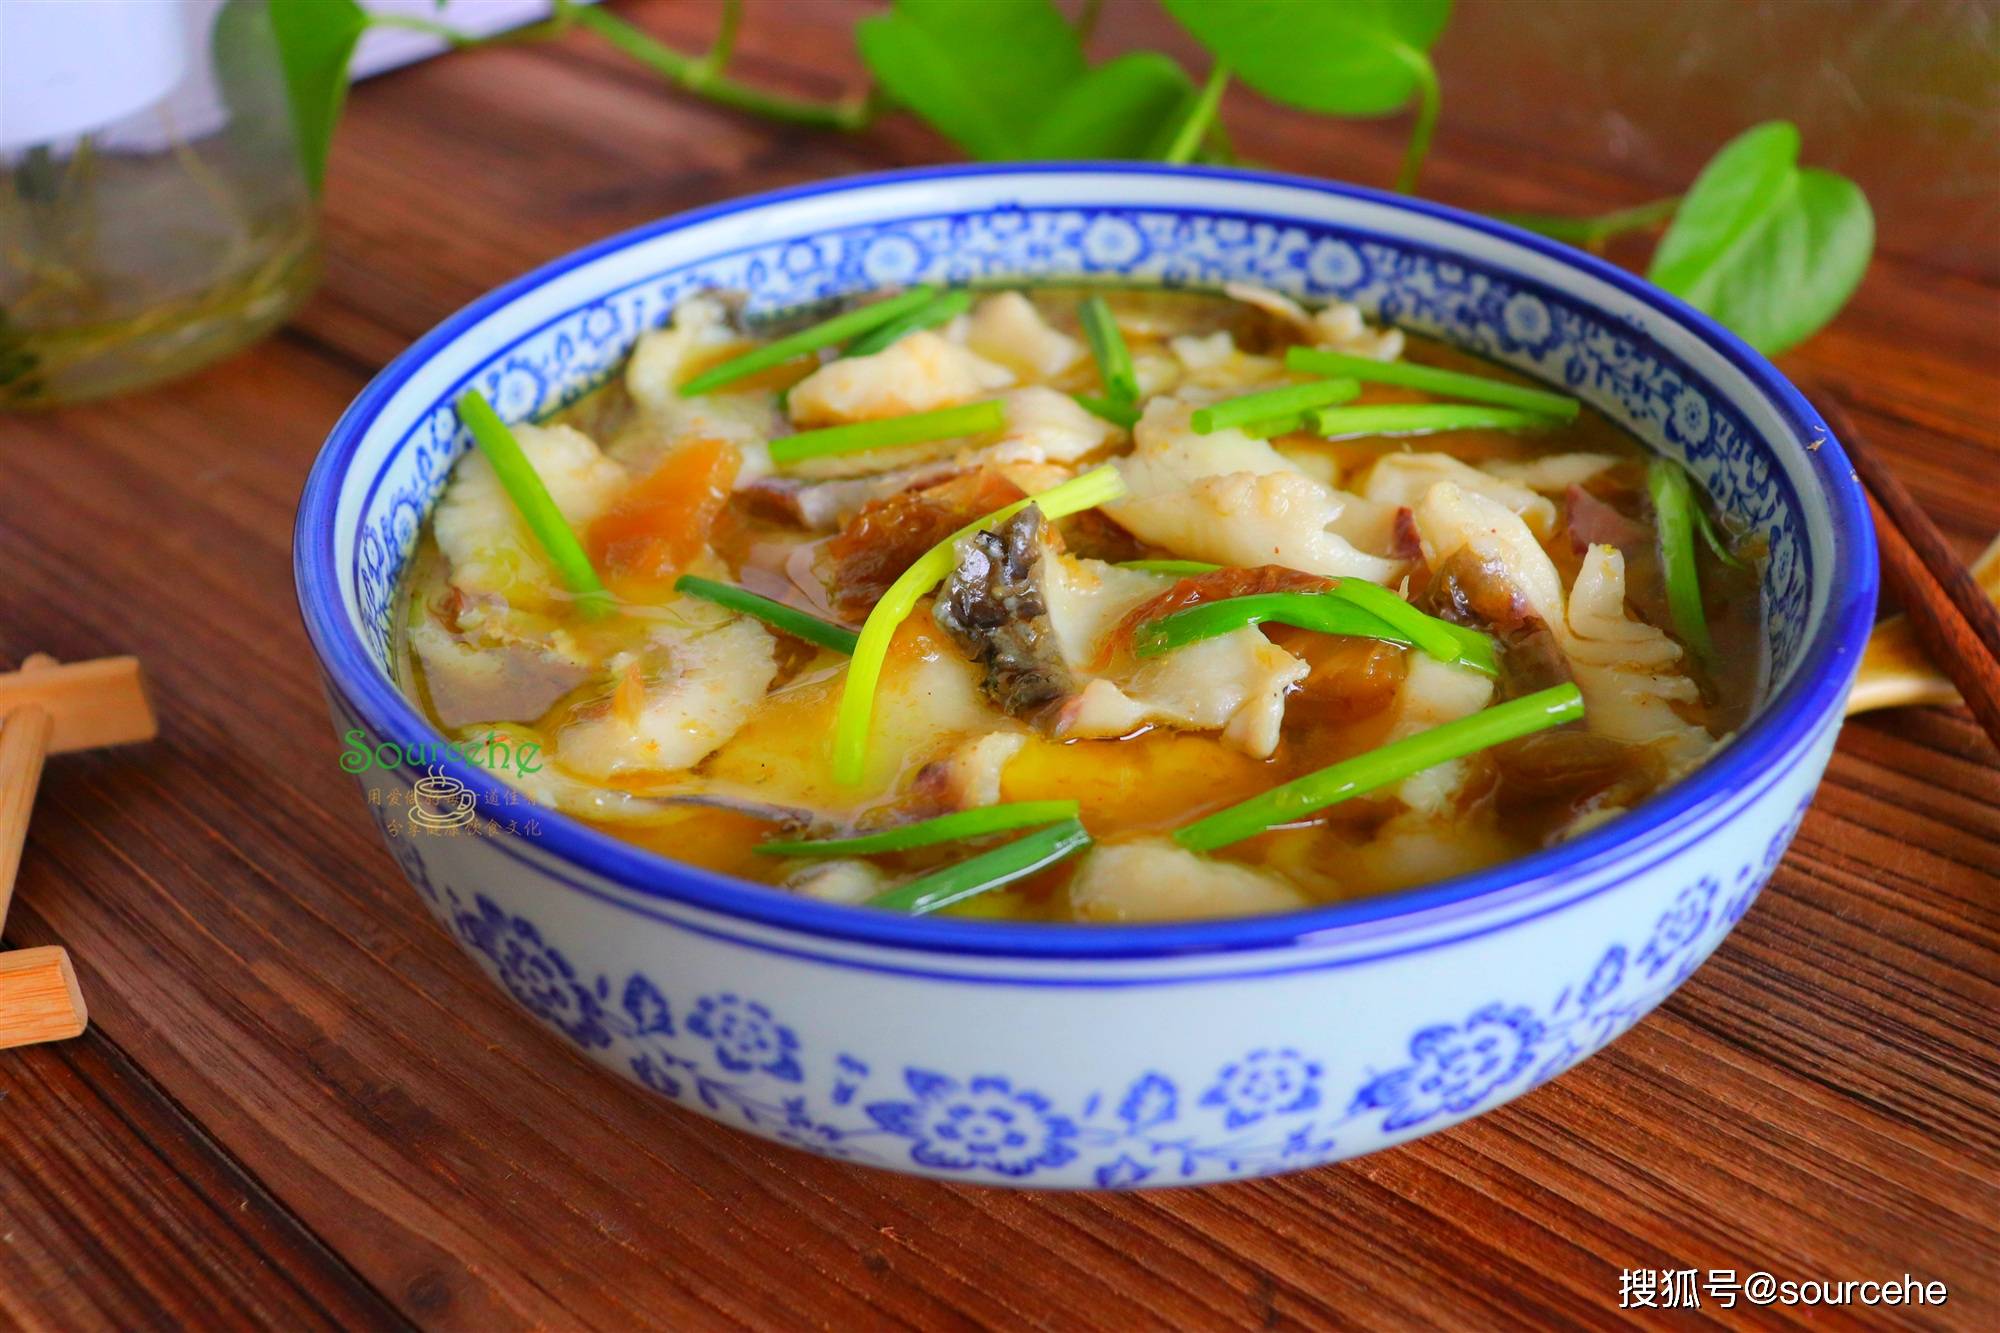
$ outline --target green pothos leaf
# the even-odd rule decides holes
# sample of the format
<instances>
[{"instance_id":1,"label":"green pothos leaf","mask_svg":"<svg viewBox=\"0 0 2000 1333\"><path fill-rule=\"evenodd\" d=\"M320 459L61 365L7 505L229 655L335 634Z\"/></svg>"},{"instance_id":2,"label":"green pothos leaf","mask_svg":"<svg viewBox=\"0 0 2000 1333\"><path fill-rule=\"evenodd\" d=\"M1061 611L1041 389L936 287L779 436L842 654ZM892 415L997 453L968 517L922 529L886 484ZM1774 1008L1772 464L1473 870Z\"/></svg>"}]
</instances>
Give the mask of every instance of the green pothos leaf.
<instances>
[{"instance_id":1,"label":"green pothos leaf","mask_svg":"<svg viewBox=\"0 0 2000 1333\"><path fill-rule=\"evenodd\" d=\"M1120 56L1095 67L1073 82L1043 114L1027 144L1027 155L1039 159L1090 158L1110 159L1158 157L1163 138L1173 136L1197 90L1180 64L1159 52L1137 52Z\"/></svg>"},{"instance_id":2,"label":"green pothos leaf","mask_svg":"<svg viewBox=\"0 0 2000 1333\"><path fill-rule=\"evenodd\" d=\"M1162 0L1169 12L1203 45L1253 89L1274 100L1306 110L1345 116L1385 116L1403 108L1433 76L1427 53L1445 27L1452 7L1448 0Z\"/></svg>"},{"instance_id":3,"label":"green pothos leaf","mask_svg":"<svg viewBox=\"0 0 2000 1333\"><path fill-rule=\"evenodd\" d=\"M1726 324L1761 351L1774 355L1804 339L1831 319L1854 291L1870 262L1874 236L1873 214L1859 186L1836 173L1798 166L1799 134L1791 123L1776 120L1755 126L1725 144L1707 164L1681 204L1651 261L1648 277Z\"/></svg>"},{"instance_id":4,"label":"green pothos leaf","mask_svg":"<svg viewBox=\"0 0 2000 1333\"><path fill-rule=\"evenodd\" d=\"M332 135L346 94L349 62L355 47L370 21L356 0L270 0L270 23L277 46L303 169L308 183L316 194L322 185Z\"/></svg>"},{"instance_id":5,"label":"green pothos leaf","mask_svg":"<svg viewBox=\"0 0 2000 1333\"><path fill-rule=\"evenodd\" d=\"M971 4L948 0L897 0L889 12L862 20L855 28L861 58L892 100L916 113L974 157L986 160L1018 159L1032 154L1032 140L1046 113L1087 70L1078 34L1048 0L982 0Z\"/></svg>"}]
</instances>

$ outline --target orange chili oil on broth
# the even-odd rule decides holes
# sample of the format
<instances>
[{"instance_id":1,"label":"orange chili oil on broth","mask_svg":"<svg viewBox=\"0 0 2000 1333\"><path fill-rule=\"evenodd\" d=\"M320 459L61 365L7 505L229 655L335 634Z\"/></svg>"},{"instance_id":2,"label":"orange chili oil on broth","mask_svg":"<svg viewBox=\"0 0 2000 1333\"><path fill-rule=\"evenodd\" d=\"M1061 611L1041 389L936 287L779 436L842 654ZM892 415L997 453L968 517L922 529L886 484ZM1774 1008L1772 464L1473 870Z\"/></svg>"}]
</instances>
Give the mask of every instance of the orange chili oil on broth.
<instances>
[{"instance_id":1,"label":"orange chili oil on broth","mask_svg":"<svg viewBox=\"0 0 2000 1333\"><path fill-rule=\"evenodd\" d=\"M692 679L725 703L746 673L703 665L702 644L730 615L673 592L679 574L717 579L855 629L895 576L940 537L1012 500L1134 448L1129 431L1063 467L973 457L978 443L881 449L885 482L865 452L776 469L763 464L759 430L783 433L784 400L837 401L813 383L838 352L829 348L691 400L613 380L542 426L581 432L618 469L581 467L550 481L559 505L597 485L592 521L578 531L620 603L620 615L591 619L560 593L524 595L536 562L526 529L489 493L442 502L407 569L395 660L404 691L447 736L538 739L543 770L508 780L610 835L697 867L794 888L809 863L756 852L786 828L768 807L811 812L810 837L871 830L992 801L1073 800L1098 844L1155 836L1388 741L1416 649L1268 624L1258 631L1308 668L1288 690L1275 749L1255 756L1217 731L1143 722L1116 736L1066 737L1057 730L1074 695L1007 713L925 597L895 633L876 706L865 780L855 788L834 781L829 752L847 666L842 654L771 630L770 679L735 726L689 767L649 767L646 755L571 768L564 744L590 727L614 738ZM1360 898L1506 862L1645 797L1676 774L1660 748L1593 734L1587 721L1464 758L1442 807L1419 820L1390 786L1209 855L1272 873L1312 902ZM1613 460L1571 486L1541 492L1556 516L1536 538L1568 593L1591 540L1615 544L1625 557L1625 615L1674 636L1646 484L1647 451L1588 406L1573 421L1540 431L1456 430L1420 436L1329 440L1301 429L1271 436L1269 446L1304 477L1345 491L1392 453L1442 454L1479 469L1584 453ZM1107 297L1142 377L1175 373L1190 396L1231 397L1302 379L1277 369L1286 347L1315 341L1288 313L1215 294L1053 287L1018 288L1041 323L1078 349L1059 366L993 334L982 344L979 311L927 336L959 339L1013 380L1066 395L1103 393L1077 313L1088 294ZM1754 701L1762 641L1754 543L1739 542L1740 569L1696 545L1704 604L1720 670L1679 662L1696 686L1671 712L1719 741L1742 725ZM1413 604L1451 620L1492 612L1487 576L1461 562L1432 569L1413 550L1406 507L1392 538L1409 562L1400 586ZM946 912L988 918L1070 921L1075 858ZM1535 628L1479 624L1503 644L1495 703L1560 679L1563 658ZM1069 557L1110 561L1185 558L1183 552L1148 543L1100 512L1055 524ZM868 857L858 883L886 888L998 844L994 839ZM1534 381L1438 342L1406 334L1400 359L1535 388ZM678 383L759 344L733 328L686 352ZM1018 733L1019 747L987 772L963 758L970 741L988 730ZM1236 568L1206 598L1312 584ZM1354 405L1448 401L1399 386L1365 383ZM1160 577L1155 598L1165 610L1206 600L1194 583ZM1130 665L1132 624L1098 656ZM667 730L658 753L676 754L682 733ZM979 386L959 402L1010 391Z\"/></svg>"}]
</instances>

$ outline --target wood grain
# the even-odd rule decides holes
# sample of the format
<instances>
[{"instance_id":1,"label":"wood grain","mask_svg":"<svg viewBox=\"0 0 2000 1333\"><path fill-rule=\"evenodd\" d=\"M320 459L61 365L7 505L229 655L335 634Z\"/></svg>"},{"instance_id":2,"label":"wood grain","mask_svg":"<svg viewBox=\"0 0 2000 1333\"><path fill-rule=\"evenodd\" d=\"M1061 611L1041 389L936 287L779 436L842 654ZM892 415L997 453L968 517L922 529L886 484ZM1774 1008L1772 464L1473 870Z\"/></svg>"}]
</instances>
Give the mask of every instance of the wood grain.
<instances>
[{"instance_id":1,"label":"wood grain","mask_svg":"<svg viewBox=\"0 0 2000 1333\"><path fill-rule=\"evenodd\" d=\"M111 1042L96 1032L75 1041L0 1057L0 1303L0 1325L18 1329L275 1327L353 1331L407 1327L405 1321L347 1267L314 1239Z\"/></svg>"},{"instance_id":2,"label":"wood grain","mask_svg":"<svg viewBox=\"0 0 2000 1333\"><path fill-rule=\"evenodd\" d=\"M1918 710L1851 722L1794 850L1734 936L1664 1008L1583 1068L1471 1125L1337 1168L1214 1189L1114 1197L1003 1193L860 1171L752 1140L658 1103L598 1071L519 1015L431 923L381 847L337 755L290 593L289 527L301 479L326 430L371 373L439 319L506 277L620 227L751 190L939 157L943 146L904 120L846 139L772 126L666 93L582 35L557 46L490 49L404 70L356 90L329 172L325 287L282 334L230 362L170 387L101 405L0 422L0 652L140 656L162 703L162 734L150 745L66 756L47 770L6 943L69 946L93 1008L91 1035L0 1060L0 1322L53 1327L420 1324L438 1328L1535 1328L1658 1324L1616 1304L1621 1268L1721 1266L1793 1277L1918 1275L1950 1284L1945 1310L1763 1312L1765 1325L1977 1327L2000 1317L2000 893L2000 767L1963 711ZM1999 454L2000 346L1992 285L1886 243L1851 311L1788 364L1834 384L1948 537L1969 556L2000 524ZM1656 196L1662 183L1449 114L1427 189L1474 207L1589 210ZM1385 181L1401 149L1398 123L1322 124L1232 93L1229 111L1246 155L1321 173ZM790 91L831 96L856 85L845 4L797 3L745 23L741 72ZM620 5L665 38L698 49L714 11L697 5ZM1108 30L1185 49L1148 6L1114 9Z\"/></svg>"}]
</instances>

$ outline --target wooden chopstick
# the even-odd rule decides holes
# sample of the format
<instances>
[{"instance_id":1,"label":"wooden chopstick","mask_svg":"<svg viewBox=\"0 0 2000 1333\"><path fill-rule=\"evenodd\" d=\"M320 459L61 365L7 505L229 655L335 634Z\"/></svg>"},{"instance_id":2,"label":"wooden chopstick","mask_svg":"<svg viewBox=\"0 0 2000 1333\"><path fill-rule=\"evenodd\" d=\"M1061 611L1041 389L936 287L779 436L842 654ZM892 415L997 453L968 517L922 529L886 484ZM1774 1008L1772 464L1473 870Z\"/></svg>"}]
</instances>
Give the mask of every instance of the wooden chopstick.
<instances>
[{"instance_id":1,"label":"wooden chopstick","mask_svg":"<svg viewBox=\"0 0 2000 1333\"><path fill-rule=\"evenodd\" d=\"M2000 614L1924 511L1873 450L1838 401L1822 391L1814 402L1831 427L1869 493L1886 581L1909 618L1910 627L1930 658L1952 681L1996 748L2000 748Z\"/></svg>"}]
</instances>

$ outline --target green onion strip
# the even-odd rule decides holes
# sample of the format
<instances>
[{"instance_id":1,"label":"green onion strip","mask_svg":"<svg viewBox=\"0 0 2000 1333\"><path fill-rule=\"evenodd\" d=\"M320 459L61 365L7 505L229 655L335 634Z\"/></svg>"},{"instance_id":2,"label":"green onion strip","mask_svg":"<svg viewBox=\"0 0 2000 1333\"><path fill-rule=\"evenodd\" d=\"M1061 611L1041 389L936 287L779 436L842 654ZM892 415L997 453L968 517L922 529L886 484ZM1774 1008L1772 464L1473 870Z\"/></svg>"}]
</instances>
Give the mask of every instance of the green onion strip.
<instances>
[{"instance_id":1,"label":"green onion strip","mask_svg":"<svg viewBox=\"0 0 2000 1333\"><path fill-rule=\"evenodd\" d=\"M1581 406L1577 399L1545 390L1529 388L1486 377L1445 370L1404 361L1385 361L1322 349L1295 346L1286 351L1286 368L1305 374L1349 377L1366 382L1400 385L1449 397L1509 406L1566 421L1575 419Z\"/></svg>"},{"instance_id":2,"label":"green onion strip","mask_svg":"<svg viewBox=\"0 0 2000 1333\"><path fill-rule=\"evenodd\" d=\"M857 835L797 841L765 841L753 849L760 854L799 857L844 857L896 852L981 837L1000 832L1045 825L1080 817L1080 805L1075 800L1047 800L1009 803L951 812L934 818Z\"/></svg>"},{"instance_id":3,"label":"green onion strip","mask_svg":"<svg viewBox=\"0 0 2000 1333\"><path fill-rule=\"evenodd\" d=\"M1191 415L1191 424L1196 434L1208 434L1227 428L1250 426L1273 426L1297 419L1306 412L1352 401L1361 393L1361 383L1352 377L1319 380L1262 391L1197 408Z\"/></svg>"},{"instance_id":4,"label":"green onion strip","mask_svg":"<svg viewBox=\"0 0 2000 1333\"><path fill-rule=\"evenodd\" d=\"M1380 618L1399 634L1430 656L1443 660L1454 660L1461 651L1461 641L1454 631L1455 627L1412 606L1395 592L1360 579L1343 577L1328 591L1330 595L1352 603Z\"/></svg>"},{"instance_id":5,"label":"green onion strip","mask_svg":"<svg viewBox=\"0 0 2000 1333\"><path fill-rule=\"evenodd\" d=\"M1675 462L1655 457L1648 467L1648 487L1654 507L1670 614L1679 635L1705 667L1714 663L1714 650L1705 613L1694 547L1694 502L1687 473Z\"/></svg>"},{"instance_id":6,"label":"green onion strip","mask_svg":"<svg viewBox=\"0 0 2000 1333\"><path fill-rule=\"evenodd\" d=\"M1465 404L1382 404L1327 408L1312 415L1315 432L1332 439L1377 435L1410 435L1473 429L1518 430L1549 428L1562 424L1557 418L1515 408Z\"/></svg>"},{"instance_id":7,"label":"green onion strip","mask_svg":"<svg viewBox=\"0 0 2000 1333\"><path fill-rule=\"evenodd\" d=\"M893 582L865 620L845 682L835 725L833 767L835 780L845 786L858 785L864 774L874 698L894 631L916 606L952 569L957 541L1005 521L1030 504L1037 504L1050 521L1113 501L1124 493L1124 485L1115 468L1105 465L1004 507L961 528L920 557Z\"/></svg>"},{"instance_id":8,"label":"green onion strip","mask_svg":"<svg viewBox=\"0 0 2000 1333\"><path fill-rule=\"evenodd\" d=\"M1289 433L1310 430L1313 412L1299 412L1285 417L1248 422L1236 428L1243 434L1253 439L1268 439Z\"/></svg>"},{"instance_id":9,"label":"green onion strip","mask_svg":"<svg viewBox=\"0 0 2000 1333\"><path fill-rule=\"evenodd\" d=\"M1108 304L1103 297L1092 295L1080 306L1080 318L1108 397L1113 403L1128 407L1136 405L1140 392L1135 368L1126 344Z\"/></svg>"},{"instance_id":10,"label":"green onion strip","mask_svg":"<svg viewBox=\"0 0 2000 1333\"><path fill-rule=\"evenodd\" d=\"M858 637L854 631L739 587L689 575L680 577L674 585L676 591L751 616L804 641L849 655L853 653Z\"/></svg>"},{"instance_id":11,"label":"green onion strip","mask_svg":"<svg viewBox=\"0 0 2000 1333\"><path fill-rule=\"evenodd\" d=\"M1173 833L1174 840L1190 850L1211 851L1300 819L1339 802L1401 780L1429 768L1582 717L1584 708L1581 692L1571 682L1515 699L1393 742L1289 782L1201 819Z\"/></svg>"},{"instance_id":12,"label":"green onion strip","mask_svg":"<svg viewBox=\"0 0 2000 1333\"><path fill-rule=\"evenodd\" d=\"M1728 541L1705 505L1696 500L1690 505L1696 525L1704 541L1718 561L1735 570L1746 571L1750 566L1731 549Z\"/></svg>"},{"instance_id":13,"label":"green onion strip","mask_svg":"<svg viewBox=\"0 0 2000 1333\"><path fill-rule=\"evenodd\" d=\"M840 353L841 359L870 355L884 350L908 334L946 323L969 310L972 302L971 292L960 289L947 292L907 313L862 334L847 345Z\"/></svg>"},{"instance_id":14,"label":"green onion strip","mask_svg":"<svg viewBox=\"0 0 2000 1333\"><path fill-rule=\"evenodd\" d=\"M774 464L785 465L814 458L990 433L1006 427L1005 406L1000 400L986 400L938 410L870 420L796 433L770 440L769 453Z\"/></svg>"},{"instance_id":15,"label":"green onion strip","mask_svg":"<svg viewBox=\"0 0 2000 1333\"><path fill-rule=\"evenodd\" d=\"M1218 571L1224 566L1199 561L1175 559L1138 559L1118 563L1118 567L1153 573L1180 576L1193 576Z\"/></svg>"},{"instance_id":16,"label":"green onion strip","mask_svg":"<svg viewBox=\"0 0 2000 1333\"><path fill-rule=\"evenodd\" d=\"M456 413L493 469L504 490L585 615L597 618L614 610L614 600L602 582L583 547L513 434L477 388L467 388L456 401Z\"/></svg>"},{"instance_id":17,"label":"green onion strip","mask_svg":"<svg viewBox=\"0 0 2000 1333\"><path fill-rule=\"evenodd\" d=\"M865 305L773 341L698 374L679 387L678 396L686 398L708 393L740 379L780 365L787 361L825 347L843 343L920 308L938 297L938 290L925 284L893 297Z\"/></svg>"},{"instance_id":18,"label":"green onion strip","mask_svg":"<svg viewBox=\"0 0 2000 1333\"><path fill-rule=\"evenodd\" d=\"M1407 633L1358 603L1321 592L1281 592L1249 595L1198 604L1144 623L1135 636L1133 650L1136 657L1148 658L1245 627L1272 622L1321 633L1367 638L1409 646L1413 641ZM1443 659L1490 676L1498 675L1495 647L1487 635L1436 619L1432 623L1453 641L1453 649Z\"/></svg>"},{"instance_id":19,"label":"green onion strip","mask_svg":"<svg viewBox=\"0 0 2000 1333\"><path fill-rule=\"evenodd\" d=\"M868 901L871 906L914 914L928 914L1016 881L1055 864L1091 844L1091 838L1079 820L1070 819L881 893Z\"/></svg>"},{"instance_id":20,"label":"green onion strip","mask_svg":"<svg viewBox=\"0 0 2000 1333\"><path fill-rule=\"evenodd\" d=\"M1091 395L1077 393L1070 396L1082 407L1094 415L1128 431L1137 424L1141 416L1139 409L1129 404Z\"/></svg>"}]
</instances>

